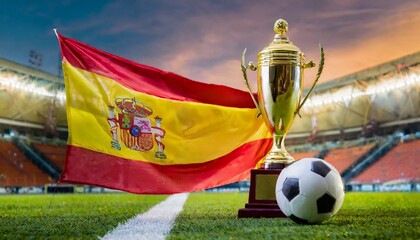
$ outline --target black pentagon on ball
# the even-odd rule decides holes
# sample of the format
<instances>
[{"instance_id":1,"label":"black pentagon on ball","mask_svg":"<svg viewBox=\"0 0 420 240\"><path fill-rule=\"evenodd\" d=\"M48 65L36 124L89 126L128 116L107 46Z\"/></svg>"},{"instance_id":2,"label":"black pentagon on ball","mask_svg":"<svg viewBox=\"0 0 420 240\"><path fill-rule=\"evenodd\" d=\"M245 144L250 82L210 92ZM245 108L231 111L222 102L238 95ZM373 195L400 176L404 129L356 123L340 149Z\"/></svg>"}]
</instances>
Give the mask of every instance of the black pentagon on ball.
<instances>
[{"instance_id":1,"label":"black pentagon on ball","mask_svg":"<svg viewBox=\"0 0 420 240\"><path fill-rule=\"evenodd\" d=\"M288 217L296 223L301 224L307 224L309 223L308 220L303 219L296 216L292 214L292 215Z\"/></svg>"},{"instance_id":2,"label":"black pentagon on ball","mask_svg":"<svg viewBox=\"0 0 420 240\"><path fill-rule=\"evenodd\" d=\"M290 201L294 198L300 193L299 184L299 179L295 178L286 178L283 184L283 186L282 191L285 197Z\"/></svg>"},{"instance_id":3,"label":"black pentagon on ball","mask_svg":"<svg viewBox=\"0 0 420 240\"><path fill-rule=\"evenodd\" d=\"M329 213L333 210L336 199L328 193L325 193L323 196L318 199L317 200L317 211L319 214L324 213Z\"/></svg>"},{"instance_id":4,"label":"black pentagon on ball","mask_svg":"<svg viewBox=\"0 0 420 240\"><path fill-rule=\"evenodd\" d=\"M323 162L321 161L313 161L311 164L311 171L320 175L320 176L325 177L331 170L332 169Z\"/></svg>"}]
</instances>

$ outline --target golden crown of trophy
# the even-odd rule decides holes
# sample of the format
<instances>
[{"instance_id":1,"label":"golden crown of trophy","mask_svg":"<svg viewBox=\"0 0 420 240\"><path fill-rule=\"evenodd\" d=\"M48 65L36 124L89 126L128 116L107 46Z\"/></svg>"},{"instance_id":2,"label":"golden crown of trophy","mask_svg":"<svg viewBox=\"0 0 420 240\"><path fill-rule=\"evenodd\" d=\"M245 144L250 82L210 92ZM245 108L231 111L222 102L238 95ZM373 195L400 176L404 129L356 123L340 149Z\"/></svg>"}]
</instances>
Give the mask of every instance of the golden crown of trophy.
<instances>
[{"instance_id":1,"label":"golden crown of trophy","mask_svg":"<svg viewBox=\"0 0 420 240\"><path fill-rule=\"evenodd\" d=\"M278 176L283 168L294 161L293 157L286 150L284 144L285 137L291 127L296 115L299 115L299 111L314 88L322 72L324 61L324 55L323 48L320 46L321 56L317 74L314 82L307 95L302 100L304 69L315 67L314 61L305 62L304 54L287 38L288 24L284 19L278 19L274 25L274 31L276 34L273 41L258 54L258 63L256 67L252 62L245 66L245 58L246 48L243 53L241 66L245 83L255 104L263 118L266 125L273 136L273 145L271 150L266 156L264 160L264 167L261 169L252 169L248 204L243 208L238 210L238 218L255 217L285 217L277 205L275 194L275 187ZM258 83L258 102L255 98L249 85L247 74L247 68L253 71L258 70L257 85Z\"/></svg>"},{"instance_id":2,"label":"golden crown of trophy","mask_svg":"<svg viewBox=\"0 0 420 240\"><path fill-rule=\"evenodd\" d=\"M305 63L305 58L301 50L290 41L286 34L288 30L288 23L282 19L278 19L274 25L274 31L276 34L273 41L268 46L258 53L258 65L255 67L251 61L246 67L245 62L245 58L246 48L243 53L242 58L242 69L244 80L254 102L263 118L265 123L273 135L273 146L271 150L265 158L264 163L265 169L281 169L294 161L293 157L288 153L284 146L285 137L290 128L296 116L315 86L322 72L324 61L324 53L321 46L321 57L318 72L314 82L306 97L302 101L303 81L304 69L315 67L315 63L312 61ZM246 71L248 68L253 71L258 70L258 102L254 97L249 85Z\"/></svg>"}]
</instances>

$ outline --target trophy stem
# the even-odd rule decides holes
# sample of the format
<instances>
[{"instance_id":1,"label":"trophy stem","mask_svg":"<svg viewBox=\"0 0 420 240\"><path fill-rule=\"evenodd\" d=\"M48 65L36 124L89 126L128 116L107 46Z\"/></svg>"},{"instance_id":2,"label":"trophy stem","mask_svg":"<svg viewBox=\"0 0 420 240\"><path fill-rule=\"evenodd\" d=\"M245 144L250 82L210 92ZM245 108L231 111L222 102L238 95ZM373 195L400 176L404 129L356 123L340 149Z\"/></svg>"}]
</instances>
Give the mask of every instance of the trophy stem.
<instances>
[{"instance_id":1,"label":"trophy stem","mask_svg":"<svg viewBox=\"0 0 420 240\"><path fill-rule=\"evenodd\" d=\"M279 135L273 134L273 144L272 148L268 154L265 158L264 163L264 168L267 169L282 169L296 160L287 152L287 151L284 145L285 135Z\"/></svg>"}]
</instances>

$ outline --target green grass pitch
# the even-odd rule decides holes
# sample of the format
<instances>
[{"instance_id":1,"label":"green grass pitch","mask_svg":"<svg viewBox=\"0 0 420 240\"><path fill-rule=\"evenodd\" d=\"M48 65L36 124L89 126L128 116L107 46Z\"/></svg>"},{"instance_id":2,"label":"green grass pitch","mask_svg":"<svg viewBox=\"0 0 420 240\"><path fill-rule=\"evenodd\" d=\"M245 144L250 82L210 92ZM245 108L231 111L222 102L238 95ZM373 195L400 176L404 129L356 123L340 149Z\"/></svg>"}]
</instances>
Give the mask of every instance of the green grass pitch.
<instances>
[{"instance_id":1,"label":"green grass pitch","mask_svg":"<svg viewBox=\"0 0 420 240\"><path fill-rule=\"evenodd\" d=\"M211 194L192 194L187 201L183 212L179 215L168 239L307 239L420 239L420 193L347 193L341 210L330 220L318 225L299 225L288 219L237 219L237 208L242 208L247 198L247 194L237 193L215 193Z\"/></svg>"},{"instance_id":2,"label":"green grass pitch","mask_svg":"<svg viewBox=\"0 0 420 240\"><path fill-rule=\"evenodd\" d=\"M330 220L318 225L298 225L288 219L237 219L237 210L243 207L247 199L247 193L194 193L189 195L183 211L178 217L168 239L345 239L420 239L420 193L347 193L342 209ZM72 194L70 195L55 195L52 200L51 209L48 208L52 195L12 195L0 196L0 239L96 239L138 213L147 211L150 207L166 198L166 196L155 196L124 194Z\"/></svg>"},{"instance_id":3,"label":"green grass pitch","mask_svg":"<svg viewBox=\"0 0 420 240\"><path fill-rule=\"evenodd\" d=\"M53 197L50 209L49 206L51 201L52 195L18 195L0 196L0 239L98 239L98 236L102 236L115 227L121 222L123 222L139 213L147 211L148 209L166 198L166 196L143 196L128 194L66 194L60 195L58 194Z\"/></svg>"}]
</instances>

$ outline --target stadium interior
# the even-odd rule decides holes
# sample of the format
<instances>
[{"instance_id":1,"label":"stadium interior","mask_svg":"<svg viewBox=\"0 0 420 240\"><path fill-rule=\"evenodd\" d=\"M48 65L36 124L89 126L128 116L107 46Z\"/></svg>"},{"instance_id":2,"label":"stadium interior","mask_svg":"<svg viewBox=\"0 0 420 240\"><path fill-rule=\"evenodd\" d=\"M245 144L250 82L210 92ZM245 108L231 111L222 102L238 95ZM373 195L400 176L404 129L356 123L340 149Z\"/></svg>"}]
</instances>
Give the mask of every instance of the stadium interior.
<instances>
[{"instance_id":1,"label":"stadium interior","mask_svg":"<svg viewBox=\"0 0 420 240\"><path fill-rule=\"evenodd\" d=\"M317 85L313 93L300 112L301 117L296 117L292 128L286 139L287 148L295 158L316 157L324 159L336 167L345 182L347 191L420 191L420 169L419 165L420 145L420 51L413 54L321 84ZM22 65L0 58L0 193L44 192L47 186L55 186L65 165L67 130L65 103L65 90L62 78L30 67ZM244 186L242 183L230 186Z\"/></svg>"}]
</instances>

